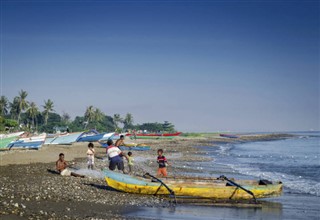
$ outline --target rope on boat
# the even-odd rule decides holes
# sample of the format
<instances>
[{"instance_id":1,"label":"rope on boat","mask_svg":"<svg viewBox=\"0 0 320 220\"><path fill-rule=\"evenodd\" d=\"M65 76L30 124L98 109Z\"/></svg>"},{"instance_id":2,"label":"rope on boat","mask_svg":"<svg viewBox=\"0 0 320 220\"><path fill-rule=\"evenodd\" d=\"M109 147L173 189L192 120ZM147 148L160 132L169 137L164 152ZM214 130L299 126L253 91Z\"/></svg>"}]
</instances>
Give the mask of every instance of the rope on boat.
<instances>
[{"instance_id":1,"label":"rope on boat","mask_svg":"<svg viewBox=\"0 0 320 220\"><path fill-rule=\"evenodd\" d=\"M240 185L229 179L225 176L223 175L222 175L218 178L221 179L225 180L227 181L231 184L243 190L252 196L255 202L256 204L257 202L256 198L254 194L254 193L249 190L246 189ZM230 198L231 200L232 195Z\"/></svg>"},{"instance_id":2,"label":"rope on boat","mask_svg":"<svg viewBox=\"0 0 320 220\"><path fill-rule=\"evenodd\" d=\"M158 192L163 185L169 192L170 194L170 197L174 199L174 203L176 204L177 202L175 194L175 192L166 185L163 181L152 175L148 173L146 173L143 175L144 177L148 176L154 179L151 180L155 180L160 183L160 185L154 195L157 195Z\"/></svg>"}]
</instances>

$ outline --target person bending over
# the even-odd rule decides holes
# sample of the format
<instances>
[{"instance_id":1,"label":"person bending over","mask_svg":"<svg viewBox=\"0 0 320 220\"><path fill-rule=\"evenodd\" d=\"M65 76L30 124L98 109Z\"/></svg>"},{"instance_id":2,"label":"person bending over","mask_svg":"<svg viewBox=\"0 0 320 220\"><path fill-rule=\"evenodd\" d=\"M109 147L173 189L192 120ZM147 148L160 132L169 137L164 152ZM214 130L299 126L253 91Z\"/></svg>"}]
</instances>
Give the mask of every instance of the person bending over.
<instances>
[{"instance_id":1,"label":"person bending over","mask_svg":"<svg viewBox=\"0 0 320 220\"><path fill-rule=\"evenodd\" d=\"M117 166L117 169L123 171L121 172L125 173L124 168L123 156L127 158L127 156L123 154L121 150L117 147L113 145L113 141L109 139L107 142L108 147L107 148L106 152L109 159L109 169L114 171Z\"/></svg>"}]
</instances>

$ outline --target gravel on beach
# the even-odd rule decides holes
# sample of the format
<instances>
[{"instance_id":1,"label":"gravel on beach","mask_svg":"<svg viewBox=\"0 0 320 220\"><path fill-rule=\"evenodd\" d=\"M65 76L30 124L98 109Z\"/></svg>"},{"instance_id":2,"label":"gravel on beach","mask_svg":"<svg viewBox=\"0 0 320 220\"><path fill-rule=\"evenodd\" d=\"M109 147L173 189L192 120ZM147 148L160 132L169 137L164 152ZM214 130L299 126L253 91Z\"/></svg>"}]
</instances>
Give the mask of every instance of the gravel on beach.
<instances>
[{"instance_id":1,"label":"gravel on beach","mask_svg":"<svg viewBox=\"0 0 320 220\"><path fill-rule=\"evenodd\" d=\"M132 214L139 207L167 207L171 205L168 200L155 196L130 194L116 191L107 186L101 170L108 167L108 162L105 153L105 148L101 148L98 143L94 143L96 151L95 170L90 172L86 167L86 155L87 143L77 143L67 146L45 146L38 150L31 150L4 152L0 152L0 219L140 219ZM172 165L167 168L170 175L178 175L182 172L187 174L188 170L180 167L175 168L175 163L179 163L205 161L209 157L202 157L206 154L194 146L216 146L215 143L242 141L252 141L269 138L285 138L285 135L269 136L247 136L239 140L216 138L185 138L181 137L171 140L125 140L129 142L144 143L151 146L151 151L132 151L135 161L134 170L135 174L142 175L147 172L155 174L157 169L156 159L157 155L157 149L162 148ZM76 161L75 171L86 175L86 178L64 177L55 173L55 162L62 151L65 155L66 160L70 162Z\"/></svg>"}]
</instances>

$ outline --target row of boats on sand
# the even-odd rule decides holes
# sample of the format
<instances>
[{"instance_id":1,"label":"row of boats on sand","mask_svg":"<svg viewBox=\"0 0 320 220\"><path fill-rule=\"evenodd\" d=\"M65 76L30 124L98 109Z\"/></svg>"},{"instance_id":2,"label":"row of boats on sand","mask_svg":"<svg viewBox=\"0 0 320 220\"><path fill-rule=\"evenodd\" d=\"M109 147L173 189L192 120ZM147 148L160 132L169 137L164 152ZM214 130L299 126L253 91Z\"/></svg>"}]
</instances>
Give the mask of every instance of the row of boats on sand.
<instances>
[{"instance_id":1,"label":"row of boats on sand","mask_svg":"<svg viewBox=\"0 0 320 220\"><path fill-rule=\"evenodd\" d=\"M70 145L76 142L99 142L103 147L107 147L105 142L109 139L117 140L122 135L114 132L106 133L100 133L95 130L92 130L84 132L65 133L55 134L50 134L44 133L37 135L31 135L26 132L18 132L7 134L0 134L0 150L23 149L39 149L43 145ZM163 137L172 138L177 136L181 134L181 132L176 132L178 133L164 134L161 135L157 133L139 134L134 135L129 133L122 134L130 137L141 138L156 138ZM151 146L147 146L142 144L138 145L133 143L120 147L124 150L149 150Z\"/></svg>"}]
</instances>

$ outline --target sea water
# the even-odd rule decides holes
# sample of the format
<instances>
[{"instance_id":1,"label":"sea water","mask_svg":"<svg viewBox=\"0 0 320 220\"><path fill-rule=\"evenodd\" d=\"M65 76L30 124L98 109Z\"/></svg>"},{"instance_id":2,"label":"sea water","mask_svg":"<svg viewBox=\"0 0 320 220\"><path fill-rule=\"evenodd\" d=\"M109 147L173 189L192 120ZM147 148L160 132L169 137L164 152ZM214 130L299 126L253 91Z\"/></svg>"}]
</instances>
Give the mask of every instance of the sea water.
<instances>
[{"instance_id":1,"label":"sea water","mask_svg":"<svg viewBox=\"0 0 320 220\"><path fill-rule=\"evenodd\" d=\"M291 193L295 193L308 194L320 197L320 132L303 132L301 133L294 133L296 136L287 139L275 141L251 142L239 144L230 144L222 145L215 149L211 149L210 155L214 157L214 164L227 166L238 178L246 178L251 177L257 179L279 180L283 182L286 192ZM210 151L208 148L205 149Z\"/></svg>"},{"instance_id":2,"label":"sea water","mask_svg":"<svg viewBox=\"0 0 320 220\"><path fill-rule=\"evenodd\" d=\"M133 214L135 216L144 218L159 219L267 219L320 219L320 132L294 132L292 137L281 140L222 144L217 147L211 147L201 146L200 149L206 152L206 156L212 158L213 161L197 163L189 163L182 165L196 170L193 174L199 176L217 176L224 175L230 178L241 179L267 179L273 181L282 181L284 186L284 191L282 196L274 198L263 199L268 203L261 208L241 208L185 205L178 205L172 209L160 208L143 208Z\"/></svg>"}]
</instances>

